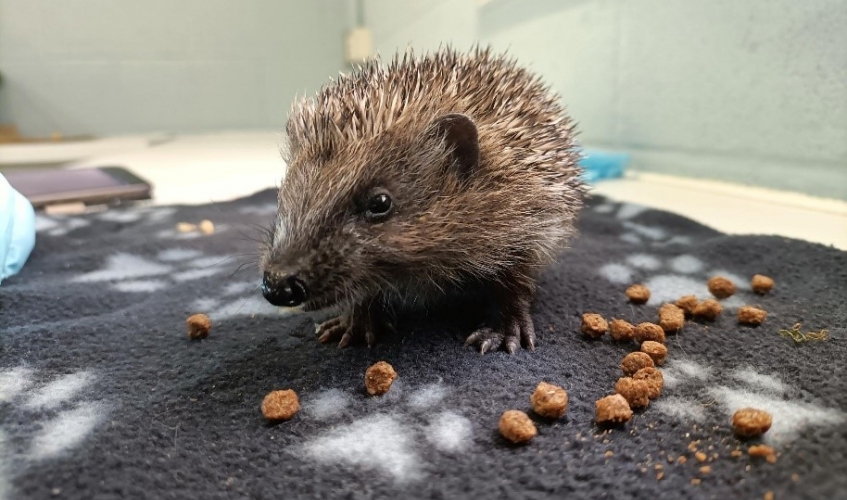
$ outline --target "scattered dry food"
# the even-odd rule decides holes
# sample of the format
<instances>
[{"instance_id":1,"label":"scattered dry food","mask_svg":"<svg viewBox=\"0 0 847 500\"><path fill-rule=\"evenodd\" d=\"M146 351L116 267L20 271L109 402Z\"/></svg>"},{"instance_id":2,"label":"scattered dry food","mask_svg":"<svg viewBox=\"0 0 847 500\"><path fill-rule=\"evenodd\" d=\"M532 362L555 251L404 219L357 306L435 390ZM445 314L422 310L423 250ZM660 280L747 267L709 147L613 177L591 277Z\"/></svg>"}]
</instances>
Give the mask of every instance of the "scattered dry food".
<instances>
[{"instance_id":1,"label":"scattered dry food","mask_svg":"<svg viewBox=\"0 0 847 500\"><path fill-rule=\"evenodd\" d=\"M722 311L722 305L713 299L706 299L698 304L693 311L693 316L713 322Z\"/></svg>"},{"instance_id":2,"label":"scattered dry food","mask_svg":"<svg viewBox=\"0 0 847 500\"><path fill-rule=\"evenodd\" d=\"M701 463L706 461L708 457L705 453L701 451L697 451L696 453L695 451L695 458Z\"/></svg>"},{"instance_id":3,"label":"scattered dry food","mask_svg":"<svg viewBox=\"0 0 847 500\"><path fill-rule=\"evenodd\" d=\"M655 399L659 397L663 389L663 375L661 371L653 367L646 367L639 370L633 375L633 379L638 380L642 380L646 382L648 386L648 395L649 399Z\"/></svg>"},{"instance_id":4,"label":"scattered dry food","mask_svg":"<svg viewBox=\"0 0 847 500\"><path fill-rule=\"evenodd\" d=\"M679 458L678 456L677 462L680 464L685 464L687 461L687 457L683 455L682 454Z\"/></svg>"},{"instance_id":5,"label":"scattered dry food","mask_svg":"<svg viewBox=\"0 0 847 500\"><path fill-rule=\"evenodd\" d=\"M662 366L667 356L668 351L666 346L658 342L652 341L646 341L641 344L641 351L649 355L657 366Z\"/></svg>"},{"instance_id":6,"label":"scattered dry food","mask_svg":"<svg viewBox=\"0 0 847 500\"><path fill-rule=\"evenodd\" d=\"M502 436L513 443L524 443L528 442L537 434L537 430L534 424L527 414L518 410L509 410L503 413L499 421L499 429Z\"/></svg>"},{"instance_id":7,"label":"scattered dry food","mask_svg":"<svg viewBox=\"0 0 847 500\"><path fill-rule=\"evenodd\" d=\"M712 470L711 466L706 465L699 468L699 471L703 474L709 474L713 471Z\"/></svg>"},{"instance_id":8,"label":"scattered dry food","mask_svg":"<svg viewBox=\"0 0 847 500\"><path fill-rule=\"evenodd\" d=\"M743 306L739 308L737 315L739 324L740 323L753 326L759 326L765 319L767 315L767 311L750 306Z\"/></svg>"},{"instance_id":9,"label":"scattered dry food","mask_svg":"<svg viewBox=\"0 0 847 500\"><path fill-rule=\"evenodd\" d=\"M183 233L193 232L197 230L197 225L186 222L180 222L176 224L176 231Z\"/></svg>"},{"instance_id":10,"label":"scattered dry food","mask_svg":"<svg viewBox=\"0 0 847 500\"><path fill-rule=\"evenodd\" d=\"M678 307L683 310L684 314L687 316L691 316L695 308L699 302L695 295L686 295L677 300L675 304Z\"/></svg>"},{"instance_id":11,"label":"scattered dry food","mask_svg":"<svg viewBox=\"0 0 847 500\"><path fill-rule=\"evenodd\" d=\"M664 344L665 342L665 333L662 327L653 323L644 322L637 325L635 331L635 338L637 342L642 343L646 341L652 341Z\"/></svg>"},{"instance_id":12,"label":"scattered dry food","mask_svg":"<svg viewBox=\"0 0 847 500\"><path fill-rule=\"evenodd\" d=\"M796 473L793 473L791 476L791 480L794 482L799 482L800 478L800 475Z\"/></svg>"},{"instance_id":13,"label":"scattered dry food","mask_svg":"<svg viewBox=\"0 0 847 500\"><path fill-rule=\"evenodd\" d=\"M772 417L768 412L753 408L742 408L734 413L732 419L732 424L737 436L743 438L751 438L759 436L770 429L772 422Z\"/></svg>"},{"instance_id":14,"label":"scattered dry food","mask_svg":"<svg viewBox=\"0 0 847 500\"><path fill-rule=\"evenodd\" d=\"M263 400L261 408L262 413L267 420L288 420L294 416L300 409L299 400L297 394L292 390L279 390L268 393Z\"/></svg>"},{"instance_id":15,"label":"scattered dry food","mask_svg":"<svg viewBox=\"0 0 847 500\"><path fill-rule=\"evenodd\" d=\"M772 447L765 445L760 444L748 447L748 454L752 457L761 457L765 458L767 462L772 464L776 462L777 459L776 452Z\"/></svg>"},{"instance_id":16,"label":"scattered dry food","mask_svg":"<svg viewBox=\"0 0 847 500\"><path fill-rule=\"evenodd\" d=\"M731 452L731 456L737 458L741 456L742 454L741 450L734 450Z\"/></svg>"},{"instance_id":17,"label":"scattered dry food","mask_svg":"<svg viewBox=\"0 0 847 500\"><path fill-rule=\"evenodd\" d=\"M654 369L655 365L651 357L645 353L641 352L633 352L626 355L622 361L620 366L625 376L632 376L641 369L649 367Z\"/></svg>"},{"instance_id":18,"label":"scattered dry food","mask_svg":"<svg viewBox=\"0 0 847 500\"><path fill-rule=\"evenodd\" d=\"M625 398L631 408L635 409L647 407L649 403L649 388L647 382L643 380L638 380L628 377L624 377L619 379L615 385L615 392Z\"/></svg>"},{"instance_id":19,"label":"scattered dry food","mask_svg":"<svg viewBox=\"0 0 847 500\"><path fill-rule=\"evenodd\" d=\"M544 382L540 382L531 396L530 401L534 411L541 416L549 418L560 418L566 412L568 404L568 396L566 391L562 388L558 386Z\"/></svg>"},{"instance_id":20,"label":"scattered dry food","mask_svg":"<svg viewBox=\"0 0 847 500\"><path fill-rule=\"evenodd\" d=\"M701 483L701 479L697 478L692 478L690 482L693 485L700 485Z\"/></svg>"},{"instance_id":21,"label":"scattered dry food","mask_svg":"<svg viewBox=\"0 0 847 500\"><path fill-rule=\"evenodd\" d=\"M586 313L582 315L581 332L585 335L592 338L598 338L603 336L608 329L608 324L604 318L598 314Z\"/></svg>"},{"instance_id":22,"label":"scattered dry food","mask_svg":"<svg viewBox=\"0 0 847 500\"><path fill-rule=\"evenodd\" d=\"M789 330L784 329L779 331L780 336L791 338L796 344L798 344L810 341L824 341L828 339L828 330L824 329L819 332L812 332L802 333L800 329L802 325L798 322Z\"/></svg>"},{"instance_id":23,"label":"scattered dry food","mask_svg":"<svg viewBox=\"0 0 847 500\"><path fill-rule=\"evenodd\" d=\"M774 287L775 283L773 279L767 276L757 274L752 277L751 282L751 286L754 292L760 294L764 294L770 291Z\"/></svg>"},{"instance_id":24,"label":"scattered dry food","mask_svg":"<svg viewBox=\"0 0 847 500\"><path fill-rule=\"evenodd\" d=\"M610 334L613 340L618 341L629 341L635 339L635 327L627 321L620 319L613 319L610 324Z\"/></svg>"},{"instance_id":25,"label":"scattered dry food","mask_svg":"<svg viewBox=\"0 0 847 500\"><path fill-rule=\"evenodd\" d=\"M210 334L212 327L211 320L204 314L194 314L186 319L187 330L187 334L190 339L205 339Z\"/></svg>"},{"instance_id":26,"label":"scattered dry food","mask_svg":"<svg viewBox=\"0 0 847 500\"><path fill-rule=\"evenodd\" d=\"M606 458L611 458L613 455L614 457L614 452L611 450L609 450L605 452L604 455Z\"/></svg>"},{"instance_id":27,"label":"scattered dry food","mask_svg":"<svg viewBox=\"0 0 847 500\"><path fill-rule=\"evenodd\" d=\"M774 500L775 496L773 491L767 491L763 496L763 500Z\"/></svg>"},{"instance_id":28,"label":"scattered dry food","mask_svg":"<svg viewBox=\"0 0 847 500\"><path fill-rule=\"evenodd\" d=\"M384 361L379 361L366 370L365 381L367 392L372 395L382 395L388 392L393 382L397 378L397 374L391 365Z\"/></svg>"},{"instance_id":29,"label":"scattered dry food","mask_svg":"<svg viewBox=\"0 0 847 500\"><path fill-rule=\"evenodd\" d=\"M619 394L615 394L600 399L595 403L596 414L595 418L597 423L603 425L619 424L624 423L630 420L633 414L626 399Z\"/></svg>"},{"instance_id":30,"label":"scattered dry food","mask_svg":"<svg viewBox=\"0 0 847 500\"><path fill-rule=\"evenodd\" d=\"M664 476L664 472L663 471L659 471L656 476L657 481L658 481L662 480Z\"/></svg>"},{"instance_id":31,"label":"scattered dry food","mask_svg":"<svg viewBox=\"0 0 847 500\"><path fill-rule=\"evenodd\" d=\"M659 326L666 332L678 331L683 327L685 320L685 315L684 310L674 304L666 303L661 306L659 310Z\"/></svg>"},{"instance_id":32,"label":"scattered dry food","mask_svg":"<svg viewBox=\"0 0 847 500\"><path fill-rule=\"evenodd\" d=\"M626 291L626 295L632 303L639 304L645 303L649 300L650 294L650 290L646 287L639 284L630 286Z\"/></svg>"},{"instance_id":33,"label":"scattered dry food","mask_svg":"<svg viewBox=\"0 0 847 500\"><path fill-rule=\"evenodd\" d=\"M207 235L213 234L215 231L215 227L213 223L209 220L204 219L199 223L198 227L201 233Z\"/></svg>"},{"instance_id":34,"label":"scattered dry food","mask_svg":"<svg viewBox=\"0 0 847 500\"><path fill-rule=\"evenodd\" d=\"M708 282L708 289L717 299L724 299L729 297L736 292L736 287L734 283L725 277L718 276L711 278Z\"/></svg>"}]
</instances>

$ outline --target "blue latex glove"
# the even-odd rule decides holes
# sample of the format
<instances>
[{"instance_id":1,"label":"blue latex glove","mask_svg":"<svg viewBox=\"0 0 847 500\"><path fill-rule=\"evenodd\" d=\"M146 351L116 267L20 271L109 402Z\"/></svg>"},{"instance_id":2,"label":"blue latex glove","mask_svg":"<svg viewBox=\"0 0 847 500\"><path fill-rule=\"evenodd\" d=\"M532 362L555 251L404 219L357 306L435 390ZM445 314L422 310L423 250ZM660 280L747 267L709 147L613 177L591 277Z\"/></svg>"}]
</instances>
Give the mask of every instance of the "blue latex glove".
<instances>
[{"instance_id":1,"label":"blue latex glove","mask_svg":"<svg viewBox=\"0 0 847 500\"><path fill-rule=\"evenodd\" d=\"M580 165L583 170L583 175L584 179L587 183L592 184L604 179L610 179L622 177L625 169L629 161L629 154L597 150L581 150L583 157L580 161Z\"/></svg>"},{"instance_id":2,"label":"blue latex glove","mask_svg":"<svg viewBox=\"0 0 847 500\"><path fill-rule=\"evenodd\" d=\"M0 281L19 272L27 260L35 244L35 217L34 210L30 202L22 195L11 187L4 177L0 173Z\"/></svg>"}]
</instances>

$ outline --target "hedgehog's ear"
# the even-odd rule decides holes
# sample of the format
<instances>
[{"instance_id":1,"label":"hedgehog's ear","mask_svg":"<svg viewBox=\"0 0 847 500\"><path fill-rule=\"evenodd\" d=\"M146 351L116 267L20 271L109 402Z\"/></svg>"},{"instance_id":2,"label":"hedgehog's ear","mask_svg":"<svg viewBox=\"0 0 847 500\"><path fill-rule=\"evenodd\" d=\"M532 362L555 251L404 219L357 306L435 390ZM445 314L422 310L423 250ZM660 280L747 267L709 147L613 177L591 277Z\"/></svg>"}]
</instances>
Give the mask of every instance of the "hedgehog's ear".
<instances>
[{"instance_id":1,"label":"hedgehog's ear","mask_svg":"<svg viewBox=\"0 0 847 500\"><path fill-rule=\"evenodd\" d=\"M454 163L458 168L458 174L460 178L465 179L476 169L479 161L479 145L477 128L473 121L467 116L462 114L448 114L436 118L431 125L431 129L435 134L443 139L451 150L454 158Z\"/></svg>"}]
</instances>

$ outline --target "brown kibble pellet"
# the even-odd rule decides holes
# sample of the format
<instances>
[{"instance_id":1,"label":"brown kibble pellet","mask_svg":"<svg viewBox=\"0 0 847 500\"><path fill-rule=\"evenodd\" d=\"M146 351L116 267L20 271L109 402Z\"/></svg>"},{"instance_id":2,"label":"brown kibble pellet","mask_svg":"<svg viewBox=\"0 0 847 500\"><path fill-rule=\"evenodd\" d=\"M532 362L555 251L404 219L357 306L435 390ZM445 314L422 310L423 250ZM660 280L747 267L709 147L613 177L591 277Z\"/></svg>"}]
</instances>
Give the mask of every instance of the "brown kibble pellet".
<instances>
[{"instance_id":1,"label":"brown kibble pellet","mask_svg":"<svg viewBox=\"0 0 847 500\"><path fill-rule=\"evenodd\" d=\"M772 491L767 491L763 496L763 500L774 500L775 498L774 492Z\"/></svg>"},{"instance_id":2,"label":"brown kibble pellet","mask_svg":"<svg viewBox=\"0 0 847 500\"><path fill-rule=\"evenodd\" d=\"M777 462L777 458L776 451L772 447L765 445L760 444L748 447L748 454L752 457L763 457L767 462L772 464Z\"/></svg>"},{"instance_id":3,"label":"brown kibble pellet","mask_svg":"<svg viewBox=\"0 0 847 500\"><path fill-rule=\"evenodd\" d=\"M725 277L718 276L711 278L708 282L708 289L717 299L724 299L729 297L736 292L736 287L734 283Z\"/></svg>"},{"instance_id":4,"label":"brown kibble pellet","mask_svg":"<svg viewBox=\"0 0 847 500\"><path fill-rule=\"evenodd\" d=\"M708 457L705 453L701 451L697 451L695 454L695 458L701 463L706 461Z\"/></svg>"},{"instance_id":5,"label":"brown kibble pellet","mask_svg":"<svg viewBox=\"0 0 847 500\"><path fill-rule=\"evenodd\" d=\"M693 311L693 316L713 322L722 311L722 307L720 303L713 299L706 299L698 304Z\"/></svg>"},{"instance_id":6,"label":"brown kibble pellet","mask_svg":"<svg viewBox=\"0 0 847 500\"><path fill-rule=\"evenodd\" d=\"M659 342L651 341L646 341L641 344L641 351L649 355L652 359L655 365L659 366L663 365L668 353L667 347Z\"/></svg>"},{"instance_id":7,"label":"brown kibble pellet","mask_svg":"<svg viewBox=\"0 0 847 500\"><path fill-rule=\"evenodd\" d=\"M751 408L742 408L734 413L732 419L732 424L737 436L743 438L751 438L759 436L766 432L770 429L772 422L772 416L767 412L762 410Z\"/></svg>"},{"instance_id":8,"label":"brown kibble pellet","mask_svg":"<svg viewBox=\"0 0 847 500\"><path fill-rule=\"evenodd\" d=\"M592 338L598 338L603 336L608 329L608 324L604 318L598 314L586 313L582 315L581 332L585 335Z\"/></svg>"},{"instance_id":9,"label":"brown kibble pellet","mask_svg":"<svg viewBox=\"0 0 847 500\"><path fill-rule=\"evenodd\" d=\"M647 383L643 380L638 380L628 377L623 377L618 380L615 385L615 392L626 399L630 407L634 409L647 407L649 403L649 396L648 398L649 388Z\"/></svg>"},{"instance_id":10,"label":"brown kibble pellet","mask_svg":"<svg viewBox=\"0 0 847 500\"><path fill-rule=\"evenodd\" d=\"M625 423L631 419L633 413L626 399L619 394L615 394L599 399L595 404L595 419L598 424L604 425Z\"/></svg>"},{"instance_id":11,"label":"brown kibble pellet","mask_svg":"<svg viewBox=\"0 0 847 500\"><path fill-rule=\"evenodd\" d=\"M197 225L186 222L180 222L176 224L176 230L181 233L193 232L197 230Z\"/></svg>"},{"instance_id":12,"label":"brown kibble pellet","mask_svg":"<svg viewBox=\"0 0 847 500\"><path fill-rule=\"evenodd\" d=\"M737 458L741 456L742 454L741 450L734 450L731 452L731 456L735 458Z\"/></svg>"},{"instance_id":13,"label":"brown kibble pellet","mask_svg":"<svg viewBox=\"0 0 847 500\"><path fill-rule=\"evenodd\" d=\"M190 339L205 339L210 334L212 327L211 320L204 314L194 314L186 319L187 330L187 334Z\"/></svg>"},{"instance_id":14,"label":"brown kibble pellet","mask_svg":"<svg viewBox=\"0 0 847 500\"><path fill-rule=\"evenodd\" d=\"M706 474L710 474L712 471L712 470L711 466L706 465L699 468L700 473L706 475Z\"/></svg>"},{"instance_id":15,"label":"brown kibble pellet","mask_svg":"<svg viewBox=\"0 0 847 500\"><path fill-rule=\"evenodd\" d=\"M626 291L626 295L632 303L638 304L642 304L647 302L650 297L650 290L646 287L639 284L630 286Z\"/></svg>"},{"instance_id":16,"label":"brown kibble pellet","mask_svg":"<svg viewBox=\"0 0 847 500\"><path fill-rule=\"evenodd\" d=\"M261 410L264 417L269 420L288 420L294 416L300 409L299 400L297 394L292 390L281 390L273 391L267 394L264 399L261 406Z\"/></svg>"},{"instance_id":17,"label":"brown kibble pellet","mask_svg":"<svg viewBox=\"0 0 847 500\"><path fill-rule=\"evenodd\" d=\"M620 366L625 376L632 376L641 369L649 367L654 369L655 365L651 357L645 353L641 352L633 352L626 355L621 362Z\"/></svg>"},{"instance_id":18,"label":"brown kibble pellet","mask_svg":"<svg viewBox=\"0 0 847 500\"><path fill-rule=\"evenodd\" d=\"M661 371L653 367L646 367L637 371L632 377L636 380L642 380L646 382L648 386L648 395L649 399L655 399L659 397L663 389L663 375Z\"/></svg>"},{"instance_id":19,"label":"brown kibble pellet","mask_svg":"<svg viewBox=\"0 0 847 500\"><path fill-rule=\"evenodd\" d=\"M568 396L565 390L558 386L544 382L540 382L533 393L530 398L530 402L534 411L539 415L549 418L560 418L566 412L568 404Z\"/></svg>"},{"instance_id":20,"label":"brown kibble pellet","mask_svg":"<svg viewBox=\"0 0 847 500\"><path fill-rule=\"evenodd\" d=\"M379 361L366 370L365 379L365 385L368 393L372 395L382 395L388 392L393 382L397 378L397 374L391 365L384 361Z\"/></svg>"},{"instance_id":21,"label":"brown kibble pellet","mask_svg":"<svg viewBox=\"0 0 847 500\"><path fill-rule=\"evenodd\" d=\"M737 312L738 322L746 325L757 326L761 324L765 319L767 315L767 311L750 306L741 306Z\"/></svg>"},{"instance_id":22,"label":"brown kibble pellet","mask_svg":"<svg viewBox=\"0 0 847 500\"><path fill-rule=\"evenodd\" d=\"M760 294L764 294L770 291L774 287L775 283L773 279L767 276L757 274L752 277L751 282L751 287L754 292Z\"/></svg>"},{"instance_id":23,"label":"brown kibble pellet","mask_svg":"<svg viewBox=\"0 0 847 500\"><path fill-rule=\"evenodd\" d=\"M610 324L610 334L613 340L618 341L632 341L635 337L635 327L627 321L620 319L613 319Z\"/></svg>"},{"instance_id":24,"label":"brown kibble pellet","mask_svg":"<svg viewBox=\"0 0 847 500\"><path fill-rule=\"evenodd\" d=\"M678 307L683 310L684 314L687 316L692 316L695 308L699 302L695 295L686 295L677 300L675 304Z\"/></svg>"},{"instance_id":25,"label":"brown kibble pellet","mask_svg":"<svg viewBox=\"0 0 847 500\"><path fill-rule=\"evenodd\" d=\"M503 413L499 421L499 429L502 436L513 443L525 443L530 441L537 433L536 427L527 414L518 410L509 410Z\"/></svg>"},{"instance_id":26,"label":"brown kibble pellet","mask_svg":"<svg viewBox=\"0 0 847 500\"><path fill-rule=\"evenodd\" d=\"M659 310L659 324L665 332L674 332L679 330L684 326L685 318L684 310L673 304L667 303L661 306Z\"/></svg>"},{"instance_id":27,"label":"brown kibble pellet","mask_svg":"<svg viewBox=\"0 0 847 500\"><path fill-rule=\"evenodd\" d=\"M207 235L213 234L215 231L215 227L213 223L209 220L204 219L199 223L198 227L201 233Z\"/></svg>"},{"instance_id":28,"label":"brown kibble pellet","mask_svg":"<svg viewBox=\"0 0 847 500\"><path fill-rule=\"evenodd\" d=\"M662 327L656 324L648 322L642 322L635 327L635 338L637 342L642 343L648 341L652 341L664 344L666 340L665 333Z\"/></svg>"},{"instance_id":29,"label":"brown kibble pellet","mask_svg":"<svg viewBox=\"0 0 847 500\"><path fill-rule=\"evenodd\" d=\"M695 485L700 485L702 481L700 478L692 478L690 481L691 484L697 486Z\"/></svg>"}]
</instances>

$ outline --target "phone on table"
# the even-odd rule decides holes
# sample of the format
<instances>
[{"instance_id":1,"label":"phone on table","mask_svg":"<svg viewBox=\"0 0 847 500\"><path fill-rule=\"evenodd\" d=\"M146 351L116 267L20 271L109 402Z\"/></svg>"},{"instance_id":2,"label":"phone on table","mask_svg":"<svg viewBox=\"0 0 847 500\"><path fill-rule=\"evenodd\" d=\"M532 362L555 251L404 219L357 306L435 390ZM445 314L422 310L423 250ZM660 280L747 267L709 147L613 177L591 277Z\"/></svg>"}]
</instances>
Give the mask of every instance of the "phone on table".
<instances>
[{"instance_id":1,"label":"phone on table","mask_svg":"<svg viewBox=\"0 0 847 500\"><path fill-rule=\"evenodd\" d=\"M9 184L30 201L35 208L43 208L52 205L75 203L82 203L86 205L112 205L127 201L133 201L150 199L152 194L152 186L146 181L124 168L118 167L101 167L97 168L71 169L26 169L9 171L3 174Z\"/></svg>"}]
</instances>

